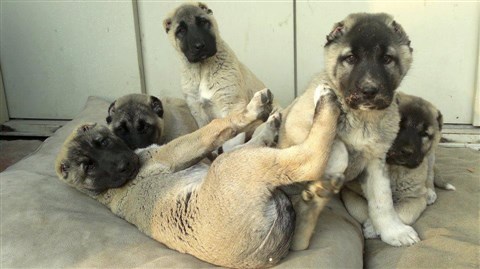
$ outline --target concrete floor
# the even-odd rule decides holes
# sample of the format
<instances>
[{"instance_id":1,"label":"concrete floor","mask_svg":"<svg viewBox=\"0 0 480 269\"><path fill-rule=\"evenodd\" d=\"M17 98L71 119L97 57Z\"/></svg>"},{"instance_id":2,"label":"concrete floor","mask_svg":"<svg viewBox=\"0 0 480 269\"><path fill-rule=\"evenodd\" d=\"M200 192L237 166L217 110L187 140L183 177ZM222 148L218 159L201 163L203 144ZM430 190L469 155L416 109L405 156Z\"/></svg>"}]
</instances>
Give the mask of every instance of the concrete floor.
<instances>
[{"instance_id":1,"label":"concrete floor","mask_svg":"<svg viewBox=\"0 0 480 269\"><path fill-rule=\"evenodd\" d=\"M0 140L0 172L4 170L8 167L17 162L23 158L36 150L43 141L34 139L32 140L17 139L15 140Z\"/></svg>"}]
</instances>

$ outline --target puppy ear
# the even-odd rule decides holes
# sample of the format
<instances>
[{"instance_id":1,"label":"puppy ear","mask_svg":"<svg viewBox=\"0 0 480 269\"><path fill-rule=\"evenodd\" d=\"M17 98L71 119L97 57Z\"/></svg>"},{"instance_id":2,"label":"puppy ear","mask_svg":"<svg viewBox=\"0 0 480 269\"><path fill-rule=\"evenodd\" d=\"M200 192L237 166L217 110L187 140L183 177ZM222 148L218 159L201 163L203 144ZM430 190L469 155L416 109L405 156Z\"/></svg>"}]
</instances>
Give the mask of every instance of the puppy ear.
<instances>
[{"instance_id":1,"label":"puppy ear","mask_svg":"<svg viewBox=\"0 0 480 269\"><path fill-rule=\"evenodd\" d=\"M438 110L437 111L437 121L439 126L439 130L441 131L443 127L443 117L442 113Z\"/></svg>"},{"instance_id":2,"label":"puppy ear","mask_svg":"<svg viewBox=\"0 0 480 269\"><path fill-rule=\"evenodd\" d=\"M213 12L211 9L210 10L206 4L199 2L198 4L199 8L200 8L206 12L206 13L210 15L214 13Z\"/></svg>"},{"instance_id":3,"label":"puppy ear","mask_svg":"<svg viewBox=\"0 0 480 269\"><path fill-rule=\"evenodd\" d=\"M108 115L106 119L107 124L110 124L112 120L112 116L115 112L115 102L117 101L115 101L111 103L108 109Z\"/></svg>"},{"instance_id":4,"label":"puppy ear","mask_svg":"<svg viewBox=\"0 0 480 269\"><path fill-rule=\"evenodd\" d=\"M171 26L172 22L171 18L168 18L164 20L163 23L164 28L167 34L171 29Z\"/></svg>"},{"instance_id":5,"label":"puppy ear","mask_svg":"<svg viewBox=\"0 0 480 269\"><path fill-rule=\"evenodd\" d=\"M163 117L163 107L162 102L156 97L152 96L151 95L150 100L151 98L150 103L152 109L155 113L156 114L161 118Z\"/></svg>"},{"instance_id":6,"label":"puppy ear","mask_svg":"<svg viewBox=\"0 0 480 269\"><path fill-rule=\"evenodd\" d=\"M327 41L325 45L326 46L327 46L333 42L335 40L343 35L345 31L345 27L343 21L335 24L331 32L326 36Z\"/></svg>"},{"instance_id":7,"label":"puppy ear","mask_svg":"<svg viewBox=\"0 0 480 269\"><path fill-rule=\"evenodd\" d=\"M78 127L77 130L78 133L84 133L94 128L97 124L95 123L87 123L85 124L84 124Z\"/></svg>"},{"instance_id":8,"label":"puppy ear","mask_svg":"<svg viewBox=\"0 0 480 269\"><path fill-rule=\"evenodd\" d=\"M68 177L68 173L70 166L65 160L61 162L60 163L58 169L59 176L60 174L64 180L65 179Z\"/></svg>"},{"instance_id":9,"label":"puppy ear","mask_svg":"<svg viewBox=\"0 0 480 269\"><path fill-rule=\"evenodd\" d=\"M399 24L394 20L393 20L390 26L393 30L396 35L400 38L400 44L407 45L409 48L411 53L413 50L414 49L410 47L411 42L408 36L405 32L402 26Z\"/></svg>"}]
</instances>

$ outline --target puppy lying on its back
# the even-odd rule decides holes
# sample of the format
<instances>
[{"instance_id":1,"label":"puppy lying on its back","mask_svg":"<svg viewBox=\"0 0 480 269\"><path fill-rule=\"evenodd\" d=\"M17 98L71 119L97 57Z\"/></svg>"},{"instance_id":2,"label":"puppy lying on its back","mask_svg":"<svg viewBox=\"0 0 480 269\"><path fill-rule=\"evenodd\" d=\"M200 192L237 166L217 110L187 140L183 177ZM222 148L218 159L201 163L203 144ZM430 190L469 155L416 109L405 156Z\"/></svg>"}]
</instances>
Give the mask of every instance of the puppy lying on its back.
<instances>
[{"instance_id":1,"label":"puppy lying on its back","mask_svg":"<svg viewBox=\"0 0 480 269\"><path fill-rule=\"evenodd\" d=\"M114 101L110 106L108 110L107 124L114 134L121 138L131 149L144 148L152 144L163 144L183 135L190 133L198 129L198 127L187 106L186 102L177 98L164 98L163 101L153 96L142 94L130 94L121 97Z\"/></svg>"},{"instance_id":2,"label":"puppy lying on its back","mask_svg":"<svg viewBox=\"0 0 480 269\"><path fill-rule=\"evenodd\" d=\"M398 92L397 99L401 116L400 129L394 142L387 154L388 171L391 179L392 193L395 209L403 223L410 225L414 223L426 208L427 204L432 204L436 198L433 184L435 178L435 185L450 190L455 190L453 185L443 182L438 174L434 178L434 162L436 149L441 137L441 130L443 122L441 113L432 104L421 98ZM357 180L348 184L342 192L342 198L349 213L365 227L364 231L366 239L378 236L368 217L367 204Z\"/></svg>"}]
</instances>

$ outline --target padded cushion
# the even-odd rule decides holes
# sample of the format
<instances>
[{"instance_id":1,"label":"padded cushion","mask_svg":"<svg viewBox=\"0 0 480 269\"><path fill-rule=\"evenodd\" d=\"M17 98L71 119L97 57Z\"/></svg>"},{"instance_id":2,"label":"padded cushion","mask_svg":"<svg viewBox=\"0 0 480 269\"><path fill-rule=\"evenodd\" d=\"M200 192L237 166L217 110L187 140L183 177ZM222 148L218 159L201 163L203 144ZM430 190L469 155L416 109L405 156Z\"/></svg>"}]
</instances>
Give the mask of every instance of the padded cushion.
<instances>
[{"instance_id":1,"label":"padded cushion","mask_svg":"<svg viewBox=\"0 0 480 269\"><path fill-rule=\"evenodd\" d=\"M188 255L170 249L143 234L132 225L114 215L105 207L96 201L61 182L55 177L54 162L61 145L76 125L86 122L97 122L104 125L109 103L96 97L90 97L83 111L73 120L60 129L43 143L37 151L0 174L1 192L1 263L3 267L42 267L46 268L71 267L175 267L204 268L213 266ZM283 268L362 268L363 239L359 225L350 217L337 197L331 201L320 217L310 249L289 254L277 267Z\"/></svg>"}]
</instances>

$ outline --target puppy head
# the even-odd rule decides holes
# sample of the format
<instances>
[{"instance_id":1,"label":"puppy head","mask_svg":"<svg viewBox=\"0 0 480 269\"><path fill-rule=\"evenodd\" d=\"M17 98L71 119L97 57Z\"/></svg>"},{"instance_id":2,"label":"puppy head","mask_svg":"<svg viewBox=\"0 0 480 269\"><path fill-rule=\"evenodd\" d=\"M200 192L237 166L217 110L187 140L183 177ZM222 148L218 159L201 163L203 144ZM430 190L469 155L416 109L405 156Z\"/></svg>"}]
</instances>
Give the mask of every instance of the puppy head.
<instances>
[{"instance_id":1,"label":"puppy head","mask_svg":"<svg viewBox=\"0 0 480 269\"><path fill-rule=\"evenodd\" d=\"M81 191L85 193L95 195L107 190L107 189L121 187L130 179L134 178L138 172L140 164L137 155L130 149L126 145L122 140L117 137L106 127L95 124L88 123L80 125L76 128L65 142L57 158L55 165L56 173L61 180Z\"/></svg>"},{"instance_id":2,"label":"puppy head","mask_svg":"<svg viewBox=\"0 0 480 269\"><path fill-rule=\"evenodd\" d=\"M379 110L387 108L393 100L395 91L410 67L412 60L412 49L410 45L410 41L400 25L388 14L372 14L360 13L350 15L344 20L334 25L333 29L327 37L325 48L326 69L330 79L334 82L337 89L347 105L352 109L371 110Z\"/></svg>"},{"instance_id":3,"label":"puppy head","mask_svg":"<svg viewBox=\"0 0 480 269\"><path fill-rule=\"evenodd\" d=\"M119 98L110 105L106 121L113 133L123 140L127 144L130 149L134 150L140 148L144 148L152 144L158 144L163 143L164 131L163 108L162 102L157 98L153 96L142 94L130 94Z\"/></svg>"},{"instance_id":4,"label":"puppy head","mask_svg":"<svg viewBox=\"0 0 480 269\"><path fill-rule=\"evenodd\" d=\"M166 32L169 36L171 42L177 50L183 54L190 63L197 63L215 55L217 51L216 38L218 35L218 31L217 24L213 16L212 10L202 3L186 3L175 9L164 21L164 27Z\"/></svg>"},{"instance_id":5,"label":"puppy head","mask_svg":"<svg viewBox=\"0 0 480 269\"><path fill-rule=\"evenodd\" d=\"M442 119L440 111L428 105L432 105L422 99L415 97L406 102L399 104L400 114L401 114L400 129L394 142L387 154L386 160L388 164L402 165L411 168L415 168L419 166L425 158L428 153L437 145L441 137L441 131Z\"/></svg>"}]
</instances>

